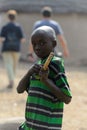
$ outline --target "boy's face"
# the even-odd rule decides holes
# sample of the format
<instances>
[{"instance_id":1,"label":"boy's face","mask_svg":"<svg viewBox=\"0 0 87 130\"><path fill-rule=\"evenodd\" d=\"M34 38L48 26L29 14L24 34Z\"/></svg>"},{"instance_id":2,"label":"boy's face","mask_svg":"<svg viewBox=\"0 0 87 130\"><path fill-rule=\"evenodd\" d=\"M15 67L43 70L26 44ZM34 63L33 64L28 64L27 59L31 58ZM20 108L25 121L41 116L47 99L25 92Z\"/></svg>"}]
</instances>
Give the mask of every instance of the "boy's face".
<instances>
[{"instance_id":1,"label":"boy's face","mask_svg":"<svg viewBox=\"0 0 87 130\"><path fill-rule=\"evenodd\" d=\"M53 51L54 47L54 41L51 40L53 39L48 36L50 35L45 32L41 30L40 30L38 31L32 35L31 39L33 47L35 53L39 58L43 58L47 57L50 53L51 52Z\"/></svg>"}]
</instances>

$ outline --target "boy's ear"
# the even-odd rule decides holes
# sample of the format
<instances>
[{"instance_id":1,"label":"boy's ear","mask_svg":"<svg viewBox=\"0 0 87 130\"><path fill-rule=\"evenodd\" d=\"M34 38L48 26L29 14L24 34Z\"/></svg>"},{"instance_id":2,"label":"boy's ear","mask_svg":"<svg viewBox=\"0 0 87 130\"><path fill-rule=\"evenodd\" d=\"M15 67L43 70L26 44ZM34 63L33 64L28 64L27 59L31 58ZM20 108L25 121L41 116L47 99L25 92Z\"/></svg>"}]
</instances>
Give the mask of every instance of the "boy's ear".
<instances>
[{"instance_id":1,"label":"boy's ear","mask_svg":"<svg viewBox=\"0 0 87 130\"><path fill-rule=\"evenodd\" d=\"M54 48L57 44L56 40L54 41L53 42L53 46Z\"/></svg>"}]
</instances>

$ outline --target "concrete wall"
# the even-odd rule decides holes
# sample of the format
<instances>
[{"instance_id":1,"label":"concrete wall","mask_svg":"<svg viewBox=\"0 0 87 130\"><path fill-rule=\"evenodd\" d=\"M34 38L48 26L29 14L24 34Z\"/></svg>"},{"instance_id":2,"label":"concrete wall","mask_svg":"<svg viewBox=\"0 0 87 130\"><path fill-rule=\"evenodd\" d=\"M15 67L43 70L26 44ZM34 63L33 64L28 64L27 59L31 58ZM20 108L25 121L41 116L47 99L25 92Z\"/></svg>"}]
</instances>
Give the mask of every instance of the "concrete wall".
<instances>
[{"instance_id":1,"label":"concrete wall","mask_svg":"<svg viewBox=\"0 0 87 130\"><path fill-rule=\"evenodd\" d=\"M69 49L70 51L70 57L66 59L65 58L65 63L68 65L87 65L87 17L86 15L76 14L64 14L58 15L60 14L55 14L52 18L60 23L60 25L61 25L64 32L64 34L67 40ZM32 14L32 13L30 14L19 14L17 17L17 21L20 22L24 30L27 40L26 44L22 45L22 56L25 57L26 57L26 53L28 52L28 43L29 45L28 41L29 41L32 30L33 23L37 20L42 18L41 15L37 14ZM6 16L3 14L1 14L1 21L0 25L2 26L7 20ZM59 47L61 51L61 48L59 44L59 42L57 48Z\"/></svg>"},{"instance_id":2,"label":"concrete wall","mask_svg":"<svg viewBox=\"0 0 87 130\"><path fill-rule=\"evenodd\" d=\"M20 12L40 12L40 11L43 6L47 6L47 5L51 6L54 11L54 12L59 13L72 13L70 12L77 13L87 13L87 0L0 0L0 12L3 11L5 11L9 9L9 8L14 9L15 9Z\"/></svg>"}]
</instances>

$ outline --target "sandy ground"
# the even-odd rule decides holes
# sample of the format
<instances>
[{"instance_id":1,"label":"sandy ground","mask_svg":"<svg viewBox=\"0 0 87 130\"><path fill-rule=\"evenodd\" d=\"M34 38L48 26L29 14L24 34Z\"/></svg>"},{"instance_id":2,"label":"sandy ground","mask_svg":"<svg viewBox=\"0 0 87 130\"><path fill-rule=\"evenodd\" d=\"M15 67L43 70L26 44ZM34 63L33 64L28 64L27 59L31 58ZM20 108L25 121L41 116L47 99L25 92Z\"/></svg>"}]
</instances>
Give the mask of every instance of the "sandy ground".
<instances>
[{"instance_id":1,"label":"sandy ground","mask_svg":"<svg viewBox=\"0 0 87 130\"><path fill-rule=\"evenodd\" d=\"M63 122L63 129L61 130L87 130L87 92L86 88L87 84L87 78L86 80L87 74L87 68L79 67L81 68L68 68L67 67L66 72L71 89L73 97L72 101L69 105L65 105L64 115ZM4 69L3 62L1 65L0 63L0 120L6 119L5 120L9 118L24 117L25 108L26 98L26 93L22 94L17 94L16 89L16 87L18 83L21 78L26 72L30 65L31 64L19 64L19 65L16 78L15 81L15 85L13 90L12 91L8 91L6 88L8 81L6 73ZM0 62L1 63L1 60Z\"/></svg>"}]
</instances>

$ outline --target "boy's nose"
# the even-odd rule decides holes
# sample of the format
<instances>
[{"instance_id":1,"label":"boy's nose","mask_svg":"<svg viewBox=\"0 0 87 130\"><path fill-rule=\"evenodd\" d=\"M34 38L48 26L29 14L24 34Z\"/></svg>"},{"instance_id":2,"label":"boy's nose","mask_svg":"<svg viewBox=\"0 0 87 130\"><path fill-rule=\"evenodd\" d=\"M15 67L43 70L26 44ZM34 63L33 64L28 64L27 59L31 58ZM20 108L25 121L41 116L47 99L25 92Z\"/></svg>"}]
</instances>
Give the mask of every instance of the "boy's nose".
<instances>
[{"instance_id":1,"label":"boy's nose","mask_svg":"<svg viewBox=\"0 0 87 130\"><path fill-rule=\"evenodd\" d=\"M40 49L40 46L37 44L35 47L36 49Z\"/></svg>"}]
</instances>

